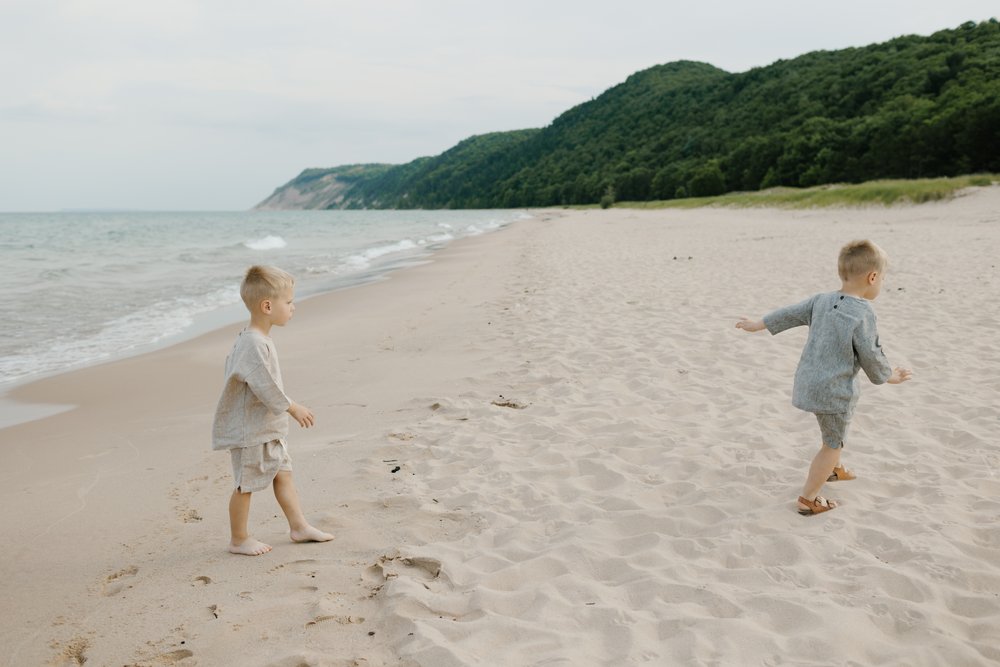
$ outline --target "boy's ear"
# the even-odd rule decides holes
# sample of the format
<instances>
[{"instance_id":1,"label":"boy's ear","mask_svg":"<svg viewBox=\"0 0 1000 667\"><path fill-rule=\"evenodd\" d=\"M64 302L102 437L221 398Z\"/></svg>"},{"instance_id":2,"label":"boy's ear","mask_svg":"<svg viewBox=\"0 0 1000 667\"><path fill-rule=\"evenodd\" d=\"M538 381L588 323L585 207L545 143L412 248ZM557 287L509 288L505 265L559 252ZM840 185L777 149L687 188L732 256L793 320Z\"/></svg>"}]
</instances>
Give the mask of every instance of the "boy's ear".
<instances>
[{"instance_id":1,"label":"boy's ear","mask_svg":"<svg viewBox=\"0 0 1000 667\"><path fill-rule=\"evenodd\" d=\"M266 299L261 301L259 307L263 314L270 314L272 308L271 299Z\"/></svg>"},{"instance_id":2,"label":"boy's ear","mask_svg":"<svg viewBox=\"0 0 1000 667\"><path fill-rule=\"evenodd\" d=\"M876 271L870 271L867 277L867 280L868 284L872 284L876 281L878 276L878 272Z\"/></svg>"}]
</instances>

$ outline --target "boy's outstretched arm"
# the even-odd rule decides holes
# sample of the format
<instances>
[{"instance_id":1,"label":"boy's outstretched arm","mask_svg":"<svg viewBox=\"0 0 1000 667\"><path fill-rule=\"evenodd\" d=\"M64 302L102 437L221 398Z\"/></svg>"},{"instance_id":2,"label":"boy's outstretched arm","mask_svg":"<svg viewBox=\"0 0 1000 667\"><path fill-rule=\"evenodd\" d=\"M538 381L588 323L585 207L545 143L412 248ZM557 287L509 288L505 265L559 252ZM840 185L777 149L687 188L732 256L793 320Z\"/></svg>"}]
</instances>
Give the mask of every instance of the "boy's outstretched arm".
<instances>
[{"instance_id":1,"label":"boy's outstretched arm","mask_svg":"<svg viewBox=\"0 0 1000 667\"><path fill-rule=\"evenodd\" d=\"M766 328L765 323L761 320L752 320L743 316L735 325L738 328L748 332L755 332L763 330Z\"/></svg>"}]
</instances>

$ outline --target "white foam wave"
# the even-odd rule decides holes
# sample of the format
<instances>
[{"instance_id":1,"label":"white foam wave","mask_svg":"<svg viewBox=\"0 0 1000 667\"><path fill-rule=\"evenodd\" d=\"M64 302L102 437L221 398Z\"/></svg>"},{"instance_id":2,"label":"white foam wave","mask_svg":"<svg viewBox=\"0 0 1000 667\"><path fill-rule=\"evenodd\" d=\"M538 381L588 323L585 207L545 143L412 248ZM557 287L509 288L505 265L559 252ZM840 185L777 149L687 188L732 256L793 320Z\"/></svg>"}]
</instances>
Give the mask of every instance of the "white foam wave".
<instances>
[{"instance_id":1,"label":"white foam wave","mask_svg":"<svg viewBox=\"0 0 1000 667\"><path fill-rule=\"evenodd\" d=\"M420 244L409 239L405 239L394 243L372 247L358 254L351 255L345 259L345 263L348 267L358 269L366 268L371 265L372 260L388 255L418 248Z\"/></svg>"},{"instance_id":2,"label":"white foam wave","mask_svg":"<svg viewBox=\"0 0 1000 667\"><path fill-rule=\"evenodd\" d=\"M365 251L364 256L369 259L375 259L386 255L413 249L417 247L417 244L407 238L398 242L382 246L376 246Z\"/></svg>"},{"instance_id":3,"label":"white foam wave","mask_svg":"<svg viewBox=\"0 0 1000 667\"><path fill-rule=\"evenodd\" d=\"M82 337L62 336L49 341L44 347L36 346L17 354L0 358L0 377L5 381L13 381L32 375L42 375L107 360L181 334L192 325L196 316L239 302L239 290L235 287L226 287L200 297L179 297L158 302L128 314L106 322L98 334Z\"/></svg>"},{"instance_id":4,"label":"white foam wave","mask_svg":"<svg viewBox=\"0 0 1000 667\"><path fill-rule=\"evenodd\" d=\"M350 269L363 269L369 267L370 263L363 255L351 255L344 260L344 265Z\"/></svg>"},{"instance_id":5,"label":"white foam wave","mask_svg":"<svg viewBox=\"0 0 1000 667\"><path fill-rule=\"evenodd\" d=\"M254 250L271 250L283 248L287 246L287 242L282 237L275 235L268 235L259 239L246 241L243 245L248 248Z\"/></svg>"}]
</instances>

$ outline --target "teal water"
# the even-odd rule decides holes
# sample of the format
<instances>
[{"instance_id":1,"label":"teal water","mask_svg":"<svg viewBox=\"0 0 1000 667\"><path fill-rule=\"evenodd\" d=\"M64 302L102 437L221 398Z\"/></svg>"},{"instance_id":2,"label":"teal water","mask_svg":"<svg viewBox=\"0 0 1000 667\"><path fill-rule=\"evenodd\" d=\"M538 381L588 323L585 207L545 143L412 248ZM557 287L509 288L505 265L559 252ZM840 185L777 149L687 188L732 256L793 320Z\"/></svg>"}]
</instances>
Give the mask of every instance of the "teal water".
<instances>
[{"instance_id":1,"label":"teal water","mask_svg":"<svg viewBox=\"0 0 1000 667\"><path fill-rule=\"evenodd\" d=\"M13 325L0 342L0 389L35 378L142 352L245 317L237 289L244 270L253 263L277 264L297 277L297 298L365 282L403 263L416 261L456 239L488 232L530 215L522 211L494 211L312 211L204 213L0 213L0 260L6 280L6 298Z\"/></svg>"}]
</instances>

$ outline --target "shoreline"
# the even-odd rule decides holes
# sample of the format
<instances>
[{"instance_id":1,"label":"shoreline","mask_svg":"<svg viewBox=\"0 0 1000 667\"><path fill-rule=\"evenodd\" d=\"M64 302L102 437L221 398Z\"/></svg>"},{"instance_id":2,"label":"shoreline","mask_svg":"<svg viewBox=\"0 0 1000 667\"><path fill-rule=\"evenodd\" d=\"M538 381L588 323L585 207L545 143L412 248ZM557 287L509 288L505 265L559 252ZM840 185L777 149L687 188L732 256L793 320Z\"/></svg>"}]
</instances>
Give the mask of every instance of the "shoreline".
<instances>
[{"instance_id":1,"label":"shoreline","mask_svg":"<svg viewBox=\"0 0 1000 667\"><path fill-rule=\"evenodd\" d=\"M209 451L209 427L236 324L163 350L43 380L24 388L24 398L79 403L80 408L0 431L9 462L0 491L4 532L12 537L0 573L9 583L0 638L14 664L220 664L237 651L252 665L456 667L461 665L762 663L775 660L889 665L1000 661L1000 529L985 517L1000 516L996 415L1000 405L999 315L982 307L1000 287L994 251L1000 241L1000 191L992 190L944 203L876 210L533 211L537 218L452 244L425 264L395 272L386 280L308 299L286 328L273 331L288 394L317 413L314 429L291 429L289 446L303 507L312 524L336 534L333 543L293 545L274 499L266 492L253 500L250 531L275 549L258 558L228 555L226 503L232 486L228 457ZM823 489L843 505L817 518L799 517L794 502L818 438L814 419L790 406L790 390L805 331L764 338L737 331L734 322L837 286L835 254L845 240L871 236L891 254L891 269L875 310L890 363L914 368L915 380L898 387L865 386L844 459L860 478Z\"/></svg>"},{"instance_id":2,"label":"shoreline","mask_svg":"<svg viewBox=\"0 0 1000 667\"><path fill-rule=\"evenodd\" d=\"M40 378L166 347L243 318L237 289L240 274L252 263L278 263L297 277L299 298L365 283L383 273L424 260L452 240L486 233L527 214L522 211L363 212L326 211L255 214L232 212L216 214L153 214L12 216L6 221L12 236L9 255L15 307L26 313L0 352L0 393ZM94 256L92 286L83 297L85 278L76 267L74 253ZM54 234L49 257L33 255Z\"/></svg>"},{"instance_id":3,"label":"shoreline","mask_svg":"<svg viewBox=\"0 0 1000 667\"><path fill-rule=\"evenodd\" d=\"M55 415L75 407L71 405L24 401L17 397L20 389L31 384L67 374L161 351L187 342L245 320L245 307L241 304L235 304L197 315L189 327L180 333L152 342L139 345L117 356L84 362L69 369L20 378L0 385L0 431L9 427ZM399 257L390 256L368 268L338 279L328 286L297 295L297 302L301 303L317 297L362 287L388 279L394 273L433 262L436 255L446 250L452 245L468 239L497 232L514 223L508 222L498 228L475 235L459 238L437 247L425 247L416 252L407 253Z\"/></svg>"}]
</instances>

